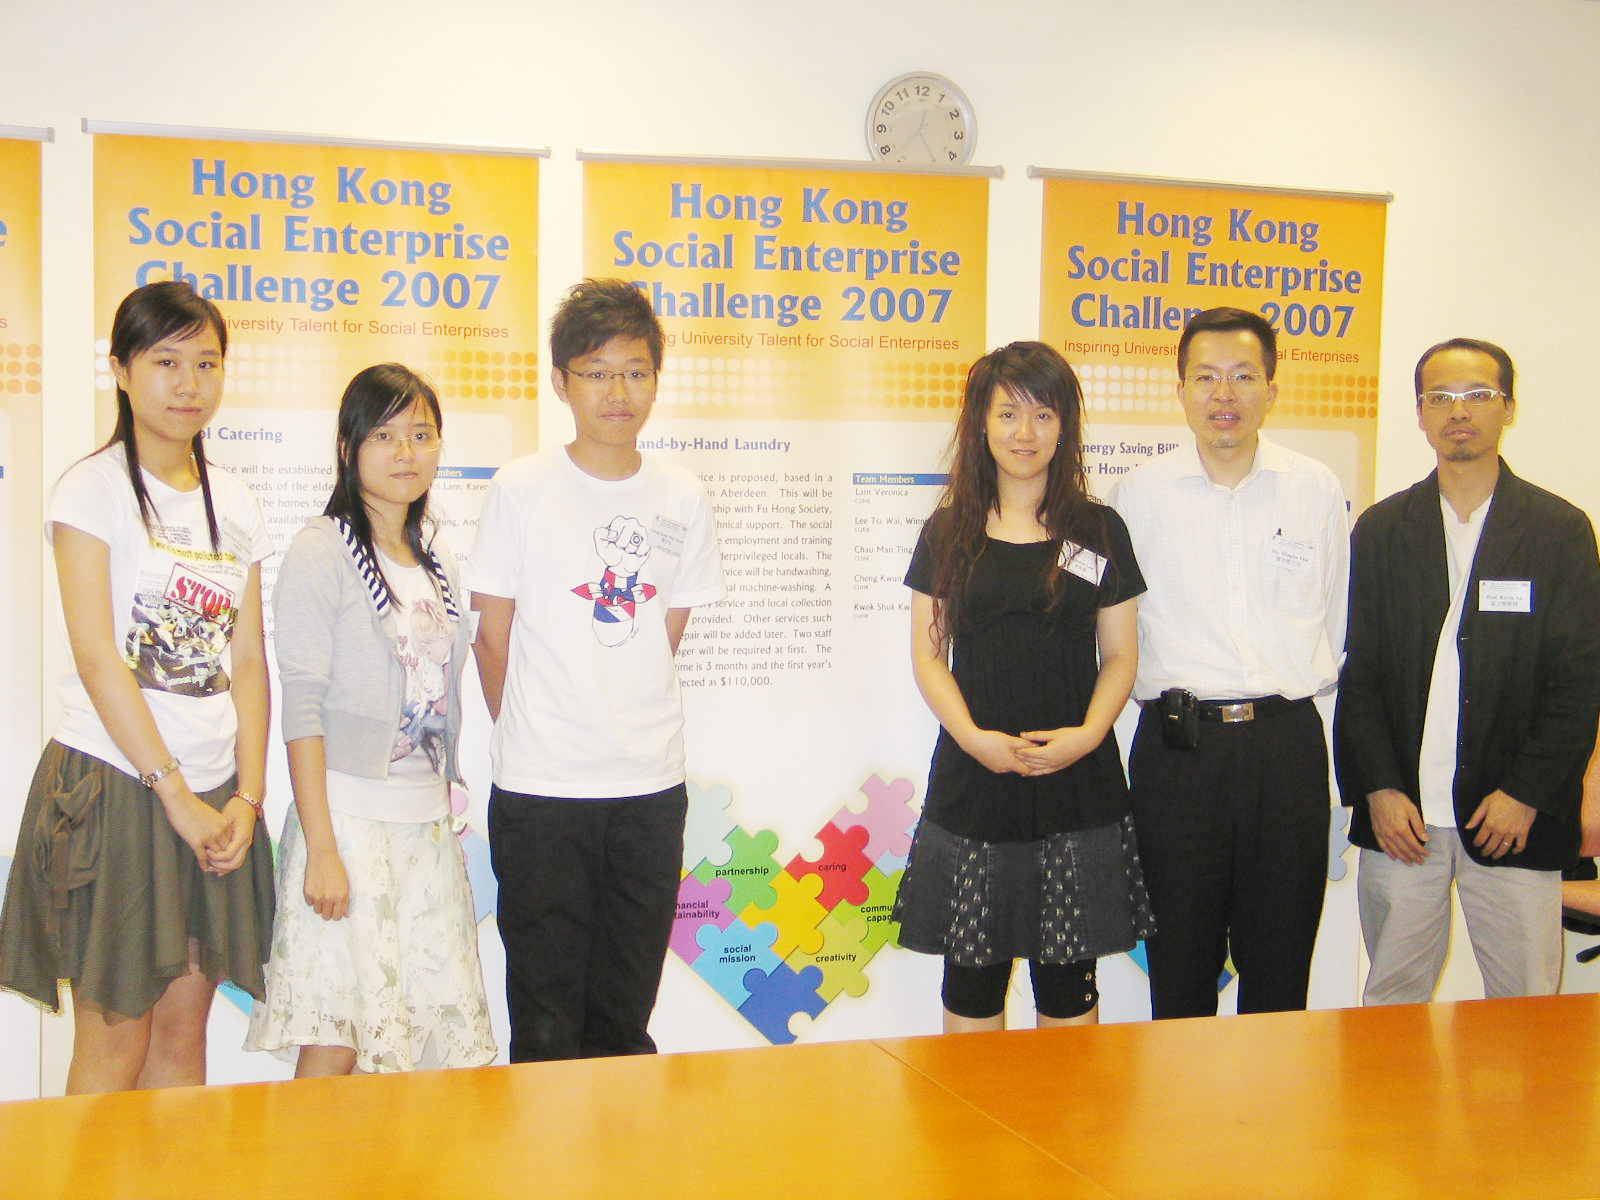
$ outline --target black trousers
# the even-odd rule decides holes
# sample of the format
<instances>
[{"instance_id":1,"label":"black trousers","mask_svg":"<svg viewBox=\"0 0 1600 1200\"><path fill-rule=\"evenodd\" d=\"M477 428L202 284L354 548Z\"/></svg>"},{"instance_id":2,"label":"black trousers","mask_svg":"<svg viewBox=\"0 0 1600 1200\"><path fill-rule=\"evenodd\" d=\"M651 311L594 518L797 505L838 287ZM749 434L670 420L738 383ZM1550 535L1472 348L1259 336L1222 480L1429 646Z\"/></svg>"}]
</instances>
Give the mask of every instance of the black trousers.
<instances>
[{"instance_id":1,"label":"black trousers","mask_svg":"<svg viewBox=\"0 0 1600 1200\"><path fill-rule=\"evenodd\" d=\"M1217 984L1230 950L1239 978L1238 1010L1243 1013L1303 1009L1325 887L1330 814L1327 754L1322 722L1313 704L1303 703L1247 723L1202 722L1196 750L1174 750L1164 743L1156 708L1144 710L1130 755L1131 799L1140 856L1158 931L1147 943L1153 1016L1159 1019L1211 1015L1217 1012Z\"/></svg>"},{"instance_id":2,"label":"black trousers","mask_svg":"<svg viewBox=\"0 0 1600 1200\"><path fill-rule=\"evenodd\" d=\"M646 1029L656 998L675 914L687 803L686 788L681 785L653 795L603 800L542 797L492 789L488 811L492 865L499 884L498 925L506 953L506 982L511 1032L510 1061L517 1062L654 1053L656 1048Z\"/></svg>"}]
</instances>

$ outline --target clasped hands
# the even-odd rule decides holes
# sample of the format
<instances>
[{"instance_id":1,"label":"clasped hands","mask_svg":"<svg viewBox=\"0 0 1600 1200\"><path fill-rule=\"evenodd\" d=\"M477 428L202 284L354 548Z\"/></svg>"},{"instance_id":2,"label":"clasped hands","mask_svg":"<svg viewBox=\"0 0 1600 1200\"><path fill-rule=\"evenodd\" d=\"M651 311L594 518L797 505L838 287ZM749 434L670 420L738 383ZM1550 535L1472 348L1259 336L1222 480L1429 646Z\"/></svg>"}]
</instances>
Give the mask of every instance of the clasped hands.
<instances>
[{"instance_id":1,"label":"clasped hands","mask_svg":"<svg viewBox=\"0 0 1600 1200\"><path fill-rule=\"evenodd\" d=\"M1092 751L1101 742L1082 726L1070 726L1047 731L1025 731L1015 736L993 730L978 730L962 748L993 773L1012 773L1033 777L1051 774L1070 766Z\"/></svg>"}]
</instances>

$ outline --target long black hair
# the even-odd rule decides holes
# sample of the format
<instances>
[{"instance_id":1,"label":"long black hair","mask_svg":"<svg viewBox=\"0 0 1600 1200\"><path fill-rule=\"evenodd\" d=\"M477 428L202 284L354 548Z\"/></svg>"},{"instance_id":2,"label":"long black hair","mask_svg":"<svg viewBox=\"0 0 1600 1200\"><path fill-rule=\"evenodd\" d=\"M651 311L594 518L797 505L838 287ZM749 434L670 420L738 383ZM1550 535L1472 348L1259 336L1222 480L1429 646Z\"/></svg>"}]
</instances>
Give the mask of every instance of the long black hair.
<instances>
[{"instance_id":1,"label":"long black hair","mask_svg":"<svg viewBox=\"0 0 1600 1200\"><path fill-rule=\"evenodd\" d=\"M998 472L988 441L987 420L996 391L1044 406L1058 415L1060 440L1047 469L1046 485L1035 515L1053 541L1071 540L1091 550L1105 551L1104 517L1099 505L1089 497L1082 451L1082 391L1073 369L1057 351L1040 341L1011 342L979 359L969 371L961 412L951 438L949 478L929 530L935 564L933 595L939 599L937 631L951 637L958 626L962 595L974 566L984 549L987 518L999 508ZM1053 604L1059 592L1061 569L1058 560L1052 559L1046 583Z\"/></svg>"},{"instance_id":2,"label":"long black hair","mask_svg":"<svg viewBox=\"0 0 1600 1200\"><path fill-rule=\"evenodd\" d=\"M164 281L146 285L128 294L119 305L113 323L108 355L127 371L135 356L166 340L187 340L208 328L215 333L224 357L227 350L227 329L215 304L197 294L187 282ZM137 449L131 400L120 384L116 389L117 417L113 433L101 450L120 444L125 452L129 476L142 521L148 534L154 509L144 483ZM220 552L220 536L210 487L202 433L195 434L190 447L201 489L212 551Z\"/></svg>"},{"instance_id":3,"label":"long black hair","mask_svg":"<svg viewBox=\"0 0 1600 1200\"><path fill-rule=\"evenodd\" d=\"M381 578L383 574L373 547L371 520L363 496L359 464L359 451L371 433L421 400L426 403L441 434L443 425L442 413L434 387L424 378L397 362L368 366L353 377L343 393L339 408L336 449L337 471L333 490L323 514L345 522ZM429 549L423 538L429 495L427 491L409 504L403 529L406 541L419 565L429 562Z\"/></svg>"}]
</instances>

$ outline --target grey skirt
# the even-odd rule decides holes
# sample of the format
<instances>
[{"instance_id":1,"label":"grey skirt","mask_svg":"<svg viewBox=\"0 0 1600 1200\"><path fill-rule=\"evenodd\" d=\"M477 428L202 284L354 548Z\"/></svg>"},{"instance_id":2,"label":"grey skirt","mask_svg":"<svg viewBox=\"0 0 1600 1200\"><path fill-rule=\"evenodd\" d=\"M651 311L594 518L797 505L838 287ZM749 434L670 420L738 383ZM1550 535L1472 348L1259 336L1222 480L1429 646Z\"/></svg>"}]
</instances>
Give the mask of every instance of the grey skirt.
<instances>
[{"instance_id":1,"label":"grey skirt","mask_svg":"<svg viewBox=\"0 0 1600 1200\"><path fill-rule=\"evenodd\" d=\"M1131 817L1119 822L1030 841L989 843L959 836L926 819L919 823L893 910L901 925L899 944L915 951L941 955L957 966L980 967L1021 958L1060 964L1129 951L1156 928L1136 851Z\"/></svg>"},{"instance_id":2,"label":"grey skirt","mask_svg":"<svg viewBox=\"0 0 1600 1200\"><path fill-rule=\"evenodd\" d=\"M137 1018L150 1010L172 981L188 973L192 940L201 972L215 981L229 979L258 999L264 996L263 965L268 957L274 910L273 872L268 833L259 823L244 864L226 876L207 875L167 820L161 802L136 779L91 756L51 741L44 749L28 795L0 919L0 985L57 1012L59 981L71 981L75 1001L86 1001L111 1017ZM198 796L220 811L234 792L233 781Z\"/></svg>"}]
</instances>

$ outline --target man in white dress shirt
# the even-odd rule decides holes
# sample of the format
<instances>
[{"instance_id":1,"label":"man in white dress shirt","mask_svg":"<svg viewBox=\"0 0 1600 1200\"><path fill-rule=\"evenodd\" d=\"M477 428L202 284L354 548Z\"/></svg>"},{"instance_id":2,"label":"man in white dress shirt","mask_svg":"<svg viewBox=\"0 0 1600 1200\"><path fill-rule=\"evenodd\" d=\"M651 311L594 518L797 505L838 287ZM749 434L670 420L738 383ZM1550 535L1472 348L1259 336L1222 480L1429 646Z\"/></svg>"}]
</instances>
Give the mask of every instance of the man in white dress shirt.
<instances>
[{"instance_id":1,"label":"man in white dress shirt","mask_svg":"<svg viewBox=\"0 0 1600 1200\"><path fill-rule=\"evenodd\" d=\"M1139 849L1158 930L1147 943L1153 1016L1159 1019L1216 1014L1219 979L1230 954L1239 980L1239 1012L1303 1009L1325 885L1330 806L1325 731L1311 697L1334 688L1343 644L1349 557L1347 505L1339 481L1324 464L1270 442L1259 430L1276 397L1276 334L1258 312L1216 307L1193 316L1179 339L1178 394L1194 439L1121 479L1110 501L1127 523L1149 590L1139 603L1139 668L1133 695L1144 709L1130 754L1130 784Z\"/></svg>"}]
</instances>

